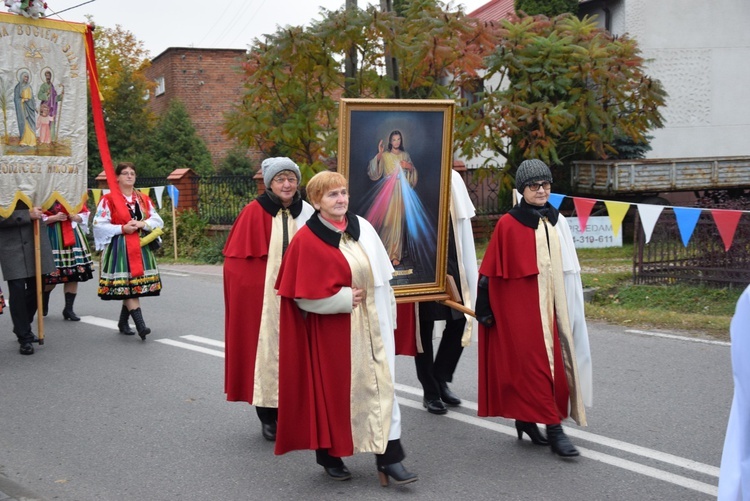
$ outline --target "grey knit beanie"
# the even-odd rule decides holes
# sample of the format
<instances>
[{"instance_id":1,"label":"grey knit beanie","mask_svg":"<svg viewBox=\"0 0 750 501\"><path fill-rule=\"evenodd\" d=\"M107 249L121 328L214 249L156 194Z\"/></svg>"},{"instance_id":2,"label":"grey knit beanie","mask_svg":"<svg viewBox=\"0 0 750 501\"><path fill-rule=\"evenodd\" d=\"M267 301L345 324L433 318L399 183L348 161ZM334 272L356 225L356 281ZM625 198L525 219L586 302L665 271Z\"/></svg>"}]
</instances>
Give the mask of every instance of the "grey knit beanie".
<instances>
[{"instance_id":1,"label":"grey knit beanie","mask_svg":"<svg viewBox=\"0 0 750 501\"><path fill-rule=\"evenodd\" d=\"M271 183L274 177L279 173L286 170L290 171L294 173L299 184L301 177L300 168L288 157L272 157L264 160L261 165L263 178L264 180L265 186L270 188Z\"/></svg>"},{"instance_id":2,"label":"grey knit beanie","mask_svg":"<svg viewBox=\"0 0 750 501\"><path fill-rule=\"evenodd\" d=\"M543 161L536 159L529 159L523 161L518 168L515 177L515 188L522 194L524 190L531 182L540 181L547 181L552 182L553 180L551 172L548 166Z\"/></svg>"}]
</instances>

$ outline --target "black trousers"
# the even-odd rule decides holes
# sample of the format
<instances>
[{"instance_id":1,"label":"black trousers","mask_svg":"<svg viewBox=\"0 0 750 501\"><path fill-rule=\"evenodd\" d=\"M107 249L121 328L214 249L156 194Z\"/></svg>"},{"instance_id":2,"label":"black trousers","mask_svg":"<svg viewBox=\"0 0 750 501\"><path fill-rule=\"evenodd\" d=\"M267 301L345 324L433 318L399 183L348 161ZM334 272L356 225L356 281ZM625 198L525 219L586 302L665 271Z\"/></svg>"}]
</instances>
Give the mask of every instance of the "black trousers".
<instances>
[{"instance_id":1,"label":"black trousers","mask_svg":"<svg viewBox=\"0 0 750 501\"><path fill-rule=\"evenodd\" d=\"M8 297L10 304L10 312L13 324L13 331L21 344L33 342L34 335L32 331L31 324L36 313L36 278L34 277L16 279L7 281L8 285Z\"/></svg>"},{"instance_id":2,"label":"black trousers","mask_svg":"<svg viewBox=\"0 0 750 501\"><path fill-rule=\"evenodd\" d=\"M458 319L451 319L445 320L446 326L442 336L436 356L433 357L433 348L432 335L435 321L423 317L420 307L420 337L424 352L415 355L415 363L418 378L423 387L424 398L429 401L440 399L439 382L452 382L454 373L463 350L461 340L466 323L466 319L463 315Z\"/></svg>"},{"instance_id":3,"label":"black trousers","mask_svg":"<svg viewBox=\"0 0 750 501\"><path fill-rule=\"evenodd\" d=\"M401 462L405 459L405 453L399 439L394 440L389 440L384 454L376 454L376 463L378 467ZM333 468L343 466L343 460L338 457L332 456L328 453L328 449L316 449L316 463L327 468Z\"/></svg>"},{"instance_id":4,"label":"black trousers","mask_svg":"<svg viewBox=\"0 0 750 501\"><path fill-rule=\"evenodd\" d=\"M256 406L256 411L259 418L262 423L267 424L276 424L278 417L278 408L262 407Z\"/></svg>"}]
</instances>

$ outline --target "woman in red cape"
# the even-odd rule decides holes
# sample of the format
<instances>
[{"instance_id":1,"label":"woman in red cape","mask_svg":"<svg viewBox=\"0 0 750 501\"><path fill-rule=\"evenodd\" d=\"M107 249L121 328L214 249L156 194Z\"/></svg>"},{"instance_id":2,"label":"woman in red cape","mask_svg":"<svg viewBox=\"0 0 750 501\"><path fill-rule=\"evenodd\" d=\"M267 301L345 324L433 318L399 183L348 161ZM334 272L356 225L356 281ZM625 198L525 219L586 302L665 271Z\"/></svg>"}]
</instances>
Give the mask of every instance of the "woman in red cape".
<instances>
[{"instance_id":1,"label":"woman in red cape","mask_svg":"<svg viewBox=\"0 0 750 501\"><path fill-rule=\"evenodd\" d=\"M284 157L272 157L264 160L261 165L266 191L243 209L232 227L223 251L225 259L223 267L225 312L225 391L228 401L246 402L256 406L256 412L261 423L262 436L269 441L276 440L278 397L278 353L279 299L275 292L274 287L282 256L292 237L304 224L313 212L312 207L302 200L298 188L301 176L299 168L291 159Z\"/></svg>"},{"instance_id":2,"label":"woman in red cape","mask_svg":"<svg viewBox=\"0 0 750 501\"><path fill-rule=\"evenodd\" d=\"M381 485L387 485L391 477L398 485L413 482L418 477L405 469L401 462L405 456L400 440L400 412L394 389L394 357L395 298L389 282L394 270L376 231L366 220L348 212L347 180L339 173L325 171L314 176L307 185L308 197L316 212L296 234L283 259L276 286L281 299L279 366L279 415L276 454L307 449L315 450L318 464L335 480L348 480L352 476L341 458L359 452L374 452Z\"/></svg>"},{"instance_id":3,"label":"woman in red cape","mask_svg":"<svg viewBox=\"0 0 750 501\"><path fill-rule=\"evenodd\" d=\"M566 221L548 201L552 179L550 169L541 160L526 160L520 165L516 175L516 188L523 196L522 201L498 221L479 270L480 275L476 311L479 322L479 381L478 416L500 416L514 419L519 439L525 432L536 445L551 445L553 452L564 457L579 456L578 452L562 429L561 421L570 416L580 425L587 424L568 309L563 269L562 246L573 245L558 232L557 225L567 225ZM547 437L542 436L536 423L546 424Z\"/></svg>"}]
</instances>

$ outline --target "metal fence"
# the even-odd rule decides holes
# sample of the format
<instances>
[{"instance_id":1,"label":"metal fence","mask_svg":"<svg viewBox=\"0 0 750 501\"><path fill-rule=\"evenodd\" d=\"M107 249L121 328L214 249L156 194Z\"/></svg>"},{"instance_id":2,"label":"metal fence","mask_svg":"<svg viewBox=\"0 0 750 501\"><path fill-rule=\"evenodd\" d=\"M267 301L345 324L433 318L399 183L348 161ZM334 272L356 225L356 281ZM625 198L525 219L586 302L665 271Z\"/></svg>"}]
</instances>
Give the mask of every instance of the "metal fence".
<instances>
[{"instance_id":1,"label":"metal fence","mask_svg":"<svg viewBox=\"0 0 750 501\"><path fill-rule=\"evenodd\" d=\"M649 243L645 244L645 236L640 220L636 215L635 228L634 284L672 283L679 282L717 286L745 286L750 283L750 219L747 214L742 214L731 246L727 252L711 215L703 211L686 248L683 243L674 213L671 208L665 208L655 226Z\"/></svg>"},{"instance_id":2,"label":"metal fence","mask_svg":"<svg viewBox=\"0 0 750 501\"><path fill-rule=\"evenodd\" d=\"M197 192L199 197L198 210L199 215L207 220L209 224L218 225L232 225L243 208L257 196L257 186L252 176L216 176L208 176L196 177L193 182L197 184Z\"/></svg>"}]
</instances>

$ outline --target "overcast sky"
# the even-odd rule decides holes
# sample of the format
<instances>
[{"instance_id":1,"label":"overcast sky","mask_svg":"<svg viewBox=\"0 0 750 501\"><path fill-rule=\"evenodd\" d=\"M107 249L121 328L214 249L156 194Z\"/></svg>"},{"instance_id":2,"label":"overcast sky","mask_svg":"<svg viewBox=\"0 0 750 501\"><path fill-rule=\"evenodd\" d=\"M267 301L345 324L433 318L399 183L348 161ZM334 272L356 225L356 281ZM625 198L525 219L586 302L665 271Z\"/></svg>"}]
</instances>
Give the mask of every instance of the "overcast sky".
<instances>
[{"instance_id":1,"label":"overcast sky","mask_svg":"<svg viewBox=\"0 0 750 501\"><path fill-rule=\"evenodd\" d=\"M323 7L329 10L336 10L345 4L345 0L124 0L97 0L83 4L88 0L47 0L49 18L85 23L87 14L92 15L96 24L112 28L118 24L135 35L149 51L152 59L169 47L246 48L254 38L276 31L277 26L295 25L307 25L311 20L320 19L319 7ZM466 12L471 12L491 0L454 0L453 5L463 4ZM357 0L361 8L370 3L366 0ZM52 14L79 5L56 16Z\"/></svg>"}]
</instances>

